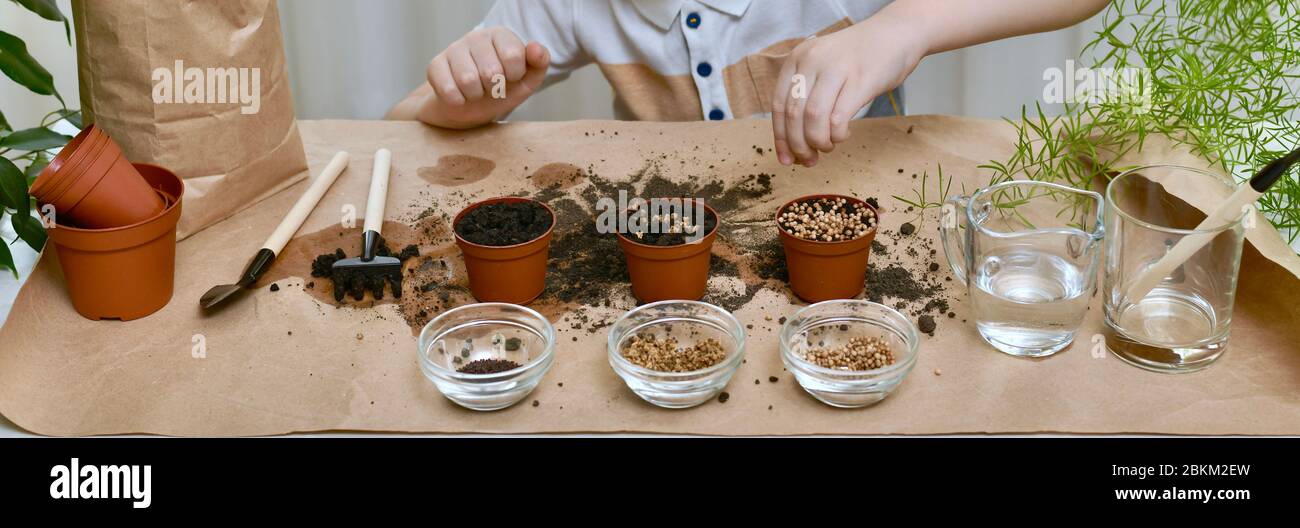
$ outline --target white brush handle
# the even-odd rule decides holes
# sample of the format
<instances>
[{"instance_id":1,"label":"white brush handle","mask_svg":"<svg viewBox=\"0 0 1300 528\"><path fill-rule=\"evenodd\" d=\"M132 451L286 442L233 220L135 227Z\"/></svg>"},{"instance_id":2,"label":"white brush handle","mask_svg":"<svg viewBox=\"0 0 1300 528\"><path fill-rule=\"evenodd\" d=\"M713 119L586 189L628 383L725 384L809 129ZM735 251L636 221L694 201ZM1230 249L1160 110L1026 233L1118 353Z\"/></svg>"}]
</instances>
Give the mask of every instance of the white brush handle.
<instances>
[{"instance_id":1,"label":"white brush handle","mask_svg":"<svg viewBox=\"0 0 1300 528\"><path fill-rule=\"evenodd\" d=\"M342 171L348 166L349 156L346 151L339 151L298 200L263 244L263 248L269 249L278 255L284 247L297 231Z\"/></svg>"},{"instance_id":2,"label":"white brush handle","mask_svg":"<svg viewBox=\"0 0 1300 528\"><path fill-rule=\"evenodd\" d=\"M375 152L373 169L364 223L364 230L380 233L384 217L391 163L391 151L382 148Z\"/></svg>"},{"instance_id":3,"label":"white brush handle","mask_svg":"<svg viewBox=\"0 0 1300 528\"><path fill-rule=\"evenodd\" d=\"M1125 298L1134 303L1138 302L1153 290L1164 279L1193 256L1217 235L1216 234L1195 234L1184 236L1158 261L1135 279L1126 290ZM1198 231L1217 228L1230 223L1241 217L1244 207L1253 203L1263 195L1255 190L1248 183L1242 185L1199 224L1194 230Z\"/></svg>"}]
</instances>

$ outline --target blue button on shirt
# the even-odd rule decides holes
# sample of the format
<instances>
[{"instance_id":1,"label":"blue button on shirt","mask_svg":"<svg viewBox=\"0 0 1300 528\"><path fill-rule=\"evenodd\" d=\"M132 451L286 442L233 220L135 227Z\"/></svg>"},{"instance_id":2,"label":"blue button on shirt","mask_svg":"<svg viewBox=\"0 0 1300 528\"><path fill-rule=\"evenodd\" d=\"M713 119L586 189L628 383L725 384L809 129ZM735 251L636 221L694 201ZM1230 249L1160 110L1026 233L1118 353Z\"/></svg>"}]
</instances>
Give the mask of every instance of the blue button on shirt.
<instances>
[{"instance_id":1,"label":"blue button on shirt","mask_svg":"<svg viewBox=\"0 0 1300 528\"><path fill-rule=\"evenodd\" d=\"M701 62L697 67L697 73L702 77L709 77L713 70L711 65L706 62Z\"/></svg>"},{"instance_id":2,"label":"blue button on shirt","mask_svg":"<svg viewBox=\"0 0 1300 528\"><path fill-rule=\"evenodd\" d=\"M701 18L698 12L689 13L686 19L686 24L688 28L694 29L699 27L701 22Z\"/></svg>"},{"instance_id":3,"label":"blue button on shirt","mask_svg":"<svg viewBox=\"0 0 1300 528\"><path fill-rule=\"evenodd\" d=\"M724 112L721 109L715 108L708 113L708 118L715 121L722 120L726 117Z\"/></svg>"}]
</instances>

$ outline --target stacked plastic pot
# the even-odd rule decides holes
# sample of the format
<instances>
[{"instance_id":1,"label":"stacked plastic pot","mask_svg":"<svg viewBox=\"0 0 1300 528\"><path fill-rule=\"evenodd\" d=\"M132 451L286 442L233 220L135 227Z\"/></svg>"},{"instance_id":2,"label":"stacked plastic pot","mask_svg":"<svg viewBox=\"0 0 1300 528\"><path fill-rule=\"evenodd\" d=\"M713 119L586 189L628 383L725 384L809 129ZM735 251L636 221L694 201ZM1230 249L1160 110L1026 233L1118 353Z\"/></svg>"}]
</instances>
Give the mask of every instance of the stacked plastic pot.
<instances>
[{"instance_id":1,"label":"stacked plastic pot","mask_svg":"<svg viewBox=\"0 0 1300 528\"><path fill-rule=\"evenodd\" d=\"M40 202L50 242L54 245L74 308L88 319L136 319L151 314L167 304L173 293L176 232L184 189L182 180L166 168L150 165L129 163L115 140L91 124L79 134L50 162L33 183L30 194Z\"/></svg>"}]
</instances>

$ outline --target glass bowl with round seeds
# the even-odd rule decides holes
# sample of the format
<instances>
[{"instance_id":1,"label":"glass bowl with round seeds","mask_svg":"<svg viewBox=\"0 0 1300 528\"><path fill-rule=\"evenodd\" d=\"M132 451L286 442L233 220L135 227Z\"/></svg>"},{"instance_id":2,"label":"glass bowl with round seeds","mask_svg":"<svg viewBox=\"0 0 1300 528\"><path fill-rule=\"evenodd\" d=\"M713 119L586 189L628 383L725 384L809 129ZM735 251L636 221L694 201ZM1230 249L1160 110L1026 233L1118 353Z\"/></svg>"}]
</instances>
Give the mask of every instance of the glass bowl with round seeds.
<instances>
[{"instance_id":1,"label":"glass bowl with round seeds","mask_svg":"<svg viewBox=\"0 0 1300 528\"><path fill-rule=\"evenodd\" d=\"M894 309L877 303L861 300L831 300L810 305L800 310L787 320L780 333L781 355L784 364L805 391L828 405L847 408L861 407L877 403L894 391L912 369L917 359L919 336L917 328L906 316Z\"/></svg>"},{"instance_id":2,"label":"glass bowl with round seeds","mask_svg":"<svg viewBox=\"0 0 1300 528\"><path fill-rule=\"evenodd\" d=\"M651 404L666 408L687 408L699 405L719 395L742 362L746 336L744 328L734 316L724 309L704 302L670 300L646 304L624 314L610 328L608 339L608 359L612 368L635 394Z\"/></svg>"},{"instance_id":3,"label":"glass bowl with round seeds","mask_svg":"<svg viewBox=\"0 0 1300 528\"><path fill-rule=\"evenodd\" d=\"M463 306L444 312L426 324L419 336L417 356L421 370L446 398L466 408L483 411L498 410L517 403L534 390L553 362L556 337L555 330L547 319L532 309L507 303L482 303Z\"/></svg>"}]
</instances>

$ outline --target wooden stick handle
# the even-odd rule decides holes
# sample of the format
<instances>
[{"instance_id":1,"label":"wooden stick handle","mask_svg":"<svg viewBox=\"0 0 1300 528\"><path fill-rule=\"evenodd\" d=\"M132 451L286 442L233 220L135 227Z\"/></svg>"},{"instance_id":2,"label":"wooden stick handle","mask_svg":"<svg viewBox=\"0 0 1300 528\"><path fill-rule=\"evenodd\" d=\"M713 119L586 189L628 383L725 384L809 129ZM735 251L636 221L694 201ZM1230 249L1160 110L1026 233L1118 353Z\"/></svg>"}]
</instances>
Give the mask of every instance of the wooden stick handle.
<instances>
[{"instance_id":1,"label":"wooden stick handle","mask_svg":"<svg viewBox=\"0 0 1300 528\"><path fill-rule=\"evenodd\" d=\"M1213 233L1199 233L1184 236L1162 257L1154 264L1142 272L1125 290L1125 298L1134 303L1138 302L1147 295L1180 266L1190 259L1217 235ZM1254 190L1249 184L1243 184L1203 220L1194 230L1199 231L1218 228L1235 221L1243 215L1245 206L1252 204L1262 196L1261 192Z\"/></svg>"},{"instance_id":2,"label":"wooden stick handle","mask_svg":"<svg viewBox=\"0 0 1300 528\"><path fill-rule=\"evenodd\" d=\"M350 156L344 151L339 151L298 200L263 244L263 248L269 249L278 255L287 243L293 236L316 206L325 193L348 165Z\"/></svg>"},{"instance_id":3,"label":"wooden stick handle","mask_svg":"<svg viewBox=\"0 0 1300 528\"><path fill-rule=\"evenodd\" d=\"M384 217L391 163L391 152L387 149L380 148L375 154L372 174L364 223L364 230L380 233Z\"/></svg>"}]
</instances>

